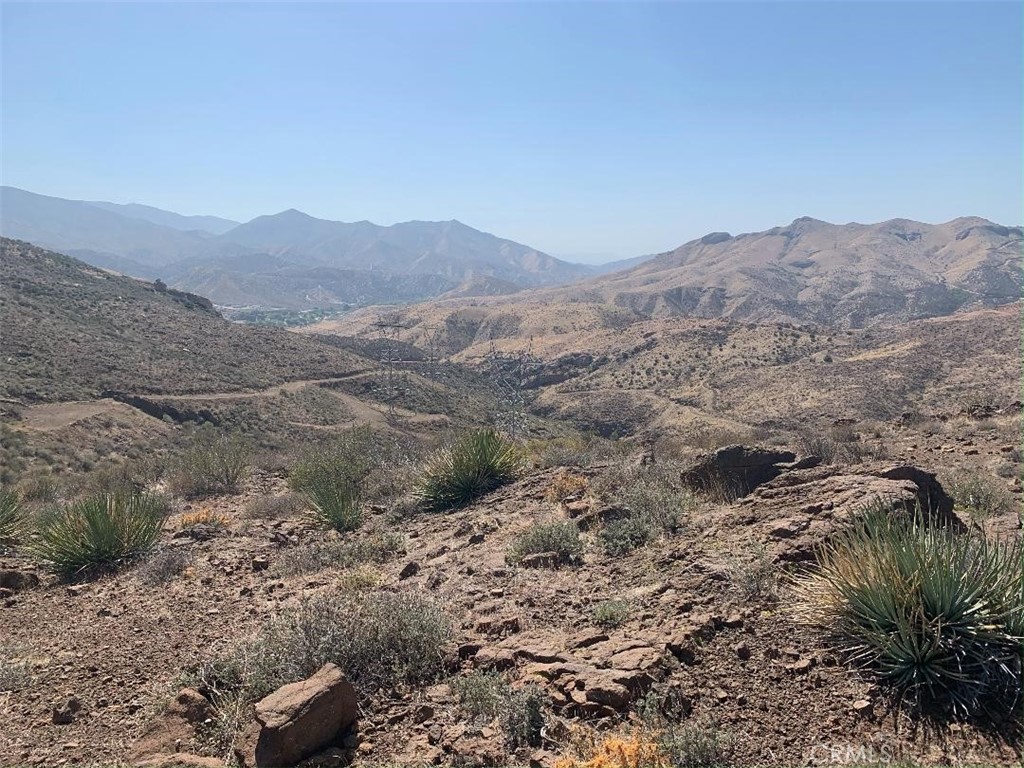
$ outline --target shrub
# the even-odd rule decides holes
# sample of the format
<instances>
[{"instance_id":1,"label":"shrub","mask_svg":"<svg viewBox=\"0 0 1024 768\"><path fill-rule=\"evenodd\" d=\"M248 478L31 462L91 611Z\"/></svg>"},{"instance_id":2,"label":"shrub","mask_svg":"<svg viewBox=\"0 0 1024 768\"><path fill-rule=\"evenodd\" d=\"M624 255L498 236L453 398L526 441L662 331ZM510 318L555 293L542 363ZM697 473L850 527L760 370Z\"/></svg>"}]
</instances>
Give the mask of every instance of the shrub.
<instances>
[{"instance_id":1,"label":"shrub","mask_svg":"<svg viewBox=\"0 0 1024 768\"><path fill-rule=\"evenodd\" d=\"M621 556L644 546L656 538L656 531L647 518L630 516L623 519L612 521L603 526L598 536L602 547L606 553L612 556Z\"/></svg>"},{"instance_id":2,"label":"shrub","mask_svg":"<svg viewBox=\"0 0 1024 768\"><path fill-rule=\"evenodd\" d=\"M32 682L31 667L28 662L19 657L18 649L3 642L0 646L0 693L19 690L28 686Z\"/></svg>"},{"instance_id":3,"label":"shrub","mask_svg":"<svg viewBox=\"0 0 1024 768\"><path fill-rule=\"evenodd\" d=\"M982 476L971 475L956 477L948 482L946 489L952 497L957 511L966 513L976 522L980 524L992 517L1010 509L1010 500L1005 492Z\"/></svg>"},{"instance_id":4,"label":"shrub","mask_svg":"<svg viewBox=\"0 0 1024 768\"><path fill-rule=\"evenodd\" d=\"M214 437L201 436L192 445L171 462L167 479L169 491L185 498L197 498L217 494L237 492L250 469L250 450L240 438L224 436Z\"/></svg>"},{"instance_id":5,"label":"shrub","mask_svg":"<svg viewBox=\"0 0 1024 768\"><path fill-rule=\"evenodd\" d=\"M730 581L746 601L755 600L777 601L779 596L779 583L778 568L766 551L762 548L753 554L750 559L740 560L734 563L728 572Z\"/></svg>"},{"instance_id":6,"label":"shrub","mask_svg":"<svg viewBox=\"0 0 1024 768\"><path fill-rule=\"evenodd\" d=\"M601 602L594 606L592 613L594 622L600 626L605 627L616 627L620 625L625 621L629 614L629 606L627 602L620 600L607 600Z\"/></svg>"},{"instance_id":7,"label":"shrub","mask_svg":"<svg viewBox=\"0 0 1024 768\"><path fill-rule=\"evenodd\" d=\"M127 562L140 558L151 550L160 534L168 509L165 500L156 496L140 494L94 495L50 513L41 522L36 540L28 548L44 564L63 578L87 576L99 571L116 569Z\"/></svg>"},{"instance_id":8,"label":"shrub","mask_svg":"<svg viewBox=\"0 0 1024 768\"><path fill-rule=\"evenodd\" d=\"M683 530L696 503L695 495L678 485L678 466L673 462L661 462L651 465L615 468L599 479L598 493L614 505L626 509L627 515L604 526L599 536L603 548L608 554L616 556L625 554L649 543L663 533L673 535Z\"/></svg>"},{"instance_id":9,"label":"shrub","mask_svg":"<svg viewBox=\"0 0 1024 768\"><path fill-rule=\"evenodd\" d=\"M727 764L733 748L733 738L718 729L715 724L693 724L671 725L660 734L658 742L668 764L674 768L716 768Z\"/></svg>"},{"instance_id":10,"label":"shrub","mask_svg":"<svg viewBox=\"0 0 1024 768\"><path fill-rule=\"evenodd\" d=\"M289 492L279 496L261 496L250 502L246 509L245 514L249 517L257 519L279 519L299 512L302 507L302 497L298 494Z\"/></svg>"},{"instance_id":11,"label":"shrub","mask_svg":"<svg viewBox=\"0 0 1024 768\"><path fill-rule=\"evenodd\" d=\"M402 535L392 532L383 532L373 534L360 540L343 542L331 541L325 542L319 541L284 550L274 569L282 575L295 575L314 572L330 567L343 569L369 563L384 563L405 551L405 543Z\"/></svg>"},{"instance_id":12,"label":"shrub","mask_svg":"<svg viewBox=\"0 0 1024 768\"><path fill-rule=\"evenodd\" d=\"M800 583L806 617L827 628L836 644L854 664L871 671L900 697L921 708L958 716L971 716L1020 693L1024 619L1024 549L1020 539L1010 543L989 541L977 528L967 533L926 525L922 515L888 515L881 504L865 509L847 530L836 535L819 554L819 568Z\"/></svg>"},{"instance_id":13,"label":"shrub","mask_svg":"<svg viewBox=\"0 0 1024 768\"><path fill-rule=\"evenodd\" d=\"M343 532L356 530L362 523L362 512L360 507L359 488L348 478L337 476L317 476L304 488L303 493L312 510L313 516L317 523L323 527Z\"/></svg>"},{"instance_id":14,"label":"shrub","mask_svg":"<svg viewBox=\"0 0 1024 768\"><path fill-rule=\"evenodd\" d=\"M0 546L5 542L12 542L17 540L21 531L24 520L24 516L19 495L16 491L8 488L0 488Z\"/></svg>"},{"instance_id":15,"label":"shrub","mask_svg":"<svg viewBox=\"0 0 1024 768\"><path fill-rule=\"evenodd\" d=\"M416 495L428 509L441 510L461 507L515 479L524 466L522 455L514 443L493 430L478 430L467 435L453 445L439 451L428 462L417 484Z\"/></svg>"},{"instance_id":16,"label":"shrub","mask_svg":"<svg viewBox=\"0 0 1024 768\"><path fill-rule=\"evenodd\" d=\"M464 677L458 678L453 682L453 687L458 695L461 708L467 713L473 722L488 722L496 718L500 721L505 736L506 746L513 751L526 746L538 746L544 722L543 710L546 700L544 693L535 686L526 686L517 690L512 688L501 675L491 672L474 672Z\"/></svg>"},{"instance_id":17,"label":"shrub","mask_svg":"<svg viewBox=\"0 0 1024 768\"><path fill-rule=\"evenodd\" d=\"M553 553L558 563L573 563L582 560L583 546L576 524L570 521L553 521L534 524L515 539L507 554L506 560L512 564L520 563L528 554Z\"/></svg>"},{"instance_id":18,"label":"shrub","mask_svg":"<svg viewBox=\"0 0 1024 768\"><path fill-rule=\"evenodd\" d=\"M23 501L46 503L55 503L60 495L60 487L56 479L51 474L37 474L23 480L20 484L20 495Z\"/></svg>"},{"instance_id":19,"label":"shrub","mask_svg":"<svg viewBox=\"0 0 1024 768\"><path fill-rule=\"evenodd\" d=\"M192 563L192 554L181 547L161 549L145 560L136 571L142 581L150 585L156 585L165 584L183 573Z\"/></svg>"},{"instance_id":20,"label":"shrub","mask_svg":"<svg viewBox=\"0 0 1024 768\"><path fill-rule=\"evenodd\" d=\"M587 467L598 461L609 459L621 454L619 444L614 441L595 437L555 437L557 438L531 440L527 444L527 450L533 462L540 467Z\"/></svg>"},{"instance_id":21,"label":"shrub","mask_svg":"<svg viewBox=\"0 0 1024 768\"><path fill-rule=\"evenodd\" d=\"M362 695L403 684L425 683L437 678L444 668L441 650L451 633L449 621L440 609L426 598L417 594L381 592L373 593L352 592L341 594L318 595L304 599L299 606L272 621L252 640L242 645L228 661L228 666L240 671L246 699L256 700L285 684L304 679L328 662L339 665Z\"/></svg>"}]
</instances>

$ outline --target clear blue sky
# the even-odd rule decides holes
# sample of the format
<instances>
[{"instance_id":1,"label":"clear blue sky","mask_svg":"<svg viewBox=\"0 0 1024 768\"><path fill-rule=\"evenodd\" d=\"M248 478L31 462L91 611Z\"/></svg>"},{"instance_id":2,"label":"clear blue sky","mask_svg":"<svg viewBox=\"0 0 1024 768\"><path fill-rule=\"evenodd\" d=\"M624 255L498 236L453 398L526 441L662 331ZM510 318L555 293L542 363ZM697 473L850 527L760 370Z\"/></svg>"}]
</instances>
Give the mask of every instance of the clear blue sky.
<instances>
[{"instance_id":1,"label":"clear blue sky","mask_svg":"<svg viewBox=\"0 0 1024 768\"><path fill-rule=\"evenodd\" d=\"M800 3L248 4L169 3L2 4L2 183L63 197L147 203L184 213L209 213L243 220L293 207L326 219L393 221L452 218L556 254L627 256L665 250L710 231L752 232L808 215L836 222L913 218L933 222L977 214L1008 224L1021 223L1022 13L1020 2L870 3L821 1Z\"/></svg>"}]
</instances>

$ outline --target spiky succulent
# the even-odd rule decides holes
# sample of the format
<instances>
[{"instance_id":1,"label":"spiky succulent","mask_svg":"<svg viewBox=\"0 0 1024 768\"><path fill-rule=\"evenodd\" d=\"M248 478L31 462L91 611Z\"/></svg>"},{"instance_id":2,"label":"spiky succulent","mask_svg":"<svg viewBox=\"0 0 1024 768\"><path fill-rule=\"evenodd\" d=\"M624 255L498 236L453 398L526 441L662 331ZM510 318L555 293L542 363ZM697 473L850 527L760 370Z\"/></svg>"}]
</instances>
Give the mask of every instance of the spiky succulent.
<instances>
[{"instance_id":1,"label":"spiky succulent","mask_svg":"<svg viewBox=\"0 0 1024 768\"><path fill-rule=\"evenodd\" d=\"M453 445L438 452L429 460L417 484L416 494L426 507L434 511L461 507L505 484L513 482L523 468L524 460L517 446L498 432L484 429L471 432Z\"/></svg>"}]
</instances>

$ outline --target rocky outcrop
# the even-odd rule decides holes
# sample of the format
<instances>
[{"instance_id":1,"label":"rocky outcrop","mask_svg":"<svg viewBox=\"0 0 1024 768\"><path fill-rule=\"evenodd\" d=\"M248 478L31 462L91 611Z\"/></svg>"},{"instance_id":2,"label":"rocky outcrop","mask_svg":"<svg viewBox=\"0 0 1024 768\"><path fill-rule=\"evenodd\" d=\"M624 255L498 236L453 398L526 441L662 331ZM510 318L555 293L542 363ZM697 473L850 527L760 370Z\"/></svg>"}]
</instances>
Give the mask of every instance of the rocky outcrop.
<instances>
[{"instance_id":1,"label":"rocky outcrop","mask_svg":"<svg viewBox=\"0 0 1024 768\"><path fill-rule=\"evenodd\" d=\"M236 744L235 756L243 766L261 768L284 768L295 764L335 743L354 722L357 715L357 700L355 690L342 671L333 664L326 664L308 679L284 686L255 704L256 723L247 730Z\"/></svg>"},{"instance_id":2,"label":"rocky outcrop","mask_svg":"<svg viewBox=\"0 0 1024 768\"><path fill-rule=\"evenodd\" d=\"M796 456L794 452L739 445L730 445L716 450L699 459L692 467L682 473L682 481L687 485L701 491L711 491L722 490L738 496L746 495L760 485L773 479L788 469L811 466L821 461L812 457L795 464Z\"/></svg>"},{"instance_id":3,"label":"rocky outcrop","mask_svg":"<svg viewBox=\"0 0 1024 768\"><path fill-rule=\"evenodd\" d=\"M910 514L919 508L933 524L962 527L962 523L953 513L953 502L933 474L912 466L875 464L850 467L830 465L787 471L756 488L752 493L738 501L732 522L757 529L777 560L791 562L813 559L815 549L852 514L872 502L882 502L897 514Z\"/></svg>"},{"instance_id":4,"label":"rocky outcrop","mask_svg":"<svg viewBox=\"0 0 1024 768\"><path fill-rule=\"evenodd\" d=\"M213 704L196 690L184 687L167 706L162 715L150 723L143 735L136 744L131 754L133 765L195 765L182 759L195 738L197 727L212 721L216 715Z\"/></svg>"}]
</instances>

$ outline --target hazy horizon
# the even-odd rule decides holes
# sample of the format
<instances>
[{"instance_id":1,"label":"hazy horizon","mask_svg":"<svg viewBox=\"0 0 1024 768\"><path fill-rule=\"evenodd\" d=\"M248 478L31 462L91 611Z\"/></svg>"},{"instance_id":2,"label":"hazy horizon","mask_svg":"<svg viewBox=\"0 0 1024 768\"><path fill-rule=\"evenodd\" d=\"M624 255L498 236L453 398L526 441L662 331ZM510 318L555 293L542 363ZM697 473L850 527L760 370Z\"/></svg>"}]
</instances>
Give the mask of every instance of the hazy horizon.
<instances>
[{"instance_id":1,"label":"hazy horizon","mask_svg":"<svg viewBox=\"0 0 1024 768\"><path fill-rule=\"evenodd\" d=\"M1020 223L1021 9L1017 3L820 3L536 4L3 4L3 183L43 195L82 200L143 204L187 215L218 216L242 222L293 208L322 219L387 223L457 220L557 256L592 263L662 252L712 231L756 232L806 216L838 223L906 218L935 223L973 214L1006 224Z\"/></svg>"}]
</instances>

